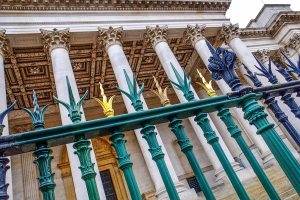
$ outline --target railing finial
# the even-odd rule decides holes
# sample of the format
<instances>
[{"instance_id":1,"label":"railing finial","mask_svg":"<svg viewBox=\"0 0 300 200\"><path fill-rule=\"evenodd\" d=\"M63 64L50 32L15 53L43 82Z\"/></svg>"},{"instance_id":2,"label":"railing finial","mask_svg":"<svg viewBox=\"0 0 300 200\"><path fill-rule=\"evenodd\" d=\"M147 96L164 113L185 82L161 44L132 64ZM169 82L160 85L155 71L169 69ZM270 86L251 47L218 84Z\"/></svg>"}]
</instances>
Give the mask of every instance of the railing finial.
<instances>
[{"instance_id":1,"label":"railing finial","mask_svg":"<svg viewBox=\"0 0 300 200\"><path fill-rule=\"evenodd\" d=\"M103 87L101 83L99 82L100 93L102 97L102 102L99 98L93 97L93 99L97 101L101 106L103 110L103 112L106 117L110 117L114 116L114 110L112 106L113 101L115 97L115 95L112 96L108 99L110 100L107 100L107 96L105 95Z\"/></svg>"}]
</instances>

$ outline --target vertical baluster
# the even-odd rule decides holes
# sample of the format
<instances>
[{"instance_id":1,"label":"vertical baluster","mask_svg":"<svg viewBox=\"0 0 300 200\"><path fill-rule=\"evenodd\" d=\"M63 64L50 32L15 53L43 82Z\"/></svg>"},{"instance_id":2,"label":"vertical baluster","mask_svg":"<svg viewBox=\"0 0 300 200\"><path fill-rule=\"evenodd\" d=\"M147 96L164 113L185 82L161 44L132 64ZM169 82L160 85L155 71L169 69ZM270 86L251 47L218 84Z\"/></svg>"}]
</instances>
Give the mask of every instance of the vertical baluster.
<instances>
[{"instance_id":1,"label":"vertical baluster","mask_svg":"<svg viewBox=\"0 0 300 200\"><path fill-rule=\"evenodd\" d=\"M128 142L124 139L124 135L122 132L115 130L111 136L109 138L117 154L117 159L119 164L119 168L123 171L128 188L131 196L132 200L142 200L140 191L139 190L133 171L132 167L133 163L132 163L130 158L130 154L128 154L125 143ZM112 106L113 100L115 96L110 97L108 101L101 83L99 83L100 85L100 93L103 98L103 100L97 99L99 98L94 98L101 106L103 108L103 112L106 117L110 117L114 116L114 110Z\"/></svg>"},{"instance_id":2,"label":"vertical baluster","mask_svg":"<svg viewBox=\"0 0 300 200\"><path fill-rule=\"evenodd\" d=\"M185 155L195 175L197 181L199 185L203 191L205 197L210 200L214 200L215 198L213 193L203 173L199 164L196 159L195 155L193 151L193 147L189 139L186 134L184 127L182 124L182 120L179 119L175 116L174 116L170 118L170 122L169 127L176 137L181 150ZM153 91L160 99L161 103L163 106L167 106L171 105L171 104L167 96L167 86L163 91L162 89L157 81L155 77L153 77L155 83L158 90L157 91Z\"/></svg>"},{"instance_id":3,"label":"vertical baluster","mask_svg":"<svg viewBox=\"0 0 300 200\"><path fill-rule=\"evenodd\" d=\"M149 147L149 151L151 154L152 158L155 162L157 166L165 186L170 199L174 200L178 200L180 199L165 162L164 158L164 154L162 151L161 147L158 143L156 136L157 134L155 131L155 126L145 123L142 128L141 131L142 136L146 141ZM126 92L117 87L118 90L123 93L131 100L132 104L132 105L137 112L143 110L143 103L140 99L140 96L144 88L144 84L139 90L136 80L134 76L132 80L134 82L132 83L126 71L124 69L124 72L128 88L129 89L129 93Z\"/></svg>"},{"instance_id":4,"label":"vertical baluster","mask_svg":"<svg viewBox=\"0 0 300 200\"><path fill-rule=\"evenodd\" d=\"M196 115L195 119L194 119L202 130L207 141L212 147L213 148L225 171L237 194L240 198L241 199L250 199L246 191L238 178L225 154L222 149L218 141L218 137L217 137L215 132L212 128L210 124L210 122L207 116L207 113L203 113L199 112ZM173 85L179 90L184 93L183 94L187 101L193 101L195 100L194 95L190 88L191 80L191 79L187 77L185 70L184 71L184 77L182 78L178 72L173 66L172 63L170 63L173 70L175 74L177 81L177 83L174 82L170 80Z\"/></svg>"},{"instance_id":5,"label":"vertical baluster","mask_svg":"<svg viewBox=\"0 0 300 200\"><path fill-rule=\"evenodd\" d=\"M36 149L33 154L35 158L34 162L37 166L39 171L39 190L42 192L44 200L53 200L55 199L54 190L55 186L54 177L54 173L52 172L51 165L51 159L52 161L53 157L52 155L51 157L52 151L48 146L46 142L44 142L36 144ZM35 91L33 91L33 100L34 110L32 111L28 109L24 108L22 109L28 113L32 120L32 123L35 130L42 129L44 129L44 114L49 105L44 106L40 109Z\"/></svg>"},{"instance_id":6,"label":"vertical baluster","mask_svg":"<svg viewBox=\"0 0 300 200\"><path fill-rule=\"evenodd\" d=\"M275 189L261 167L250 149L247 144L242 135L242 133L234 121L229 109L221 107L222 108L218 108L218 115L224 123L226 126L228 131L238 144L245 156L249 162L261 183L272 200L280 200L280 198ZM212 82L211 80L208 84L207 82L200 72L197 69L197 71L199 75L202 80L202 84L197 82L200 86L204 88L210 97L217 96L217 95L215 91L212 86Z\"/></svg>"},{"instance_id":7,"label":"vertical baluster","mask_svg":"<svg viewBox=\"0 0 300 200\"><path fill-rule=\"evenodd\" d=\"M279 106L277 100L276 102L275 97L272 97L268 94L264 94L263 96L265 100L265 102L275 115L279 122L283 124L283 125L296 143L300 148L300 136L296 129L294 127L290 122L288 119L287 115L285 114ZM246 76L253 82L256 87L260 87L263 85L262 84L257 77L257 75L252 73L248 68L248 67L244 65L244 67L247 73ZM281 73L283 73L283 71L281 70L277 70ZM289 77L285 77L289 80L291 79Z\"/></svg>"},{"instance_id":8,"label":"vertical baluster","mask_svg":"<svg viewBox=\"0 0 300 200\"><path fill-rule=\"evenodd\" d=\"M272 64L271 60L269 60L268 69L264 67L264 65L257 59L256 59L259 65L259 67L257 66L255 66L257 69L261 71L261 73L257 73L257 75L261 76L266 77L271 84L278 84L278 80L276 76L273 74L272 69ZM289 107L291 111L296 117L300 119L300 108L297 103L296 103L294 98L293 98L291 93L284 93L282 94L281 95L281 100Z\"/></svg>"},{"instance_id":9,"label":"vertical baluster","mask_svg":"<svg viewBox=\"0 0 300 200\"><path fill-rule=\"evenodd\" d=\"M9 184L10 183L6 183L6 173L9 168L10 170L10 166L8 166L10 160L1 153L0 156L0 200L8 200L9 198L7 191ZM5 125L3 123L3 121L8 112L12 110L16 103L16 101L14 101L8 108L1 113L0 114L0 135L2 135L3 130L5 127Z\"/></svg>"},{"instance_id":10,"label":"vertical baluster","mask_svg":"<svg viewBox=\"0 0 300 200\"><path fill-rule=\"evenodd\" d=\"M99 192L96 183L95 176L96 178L96 173L94 169L94 164L91 159L90 151L93 149L90 147L91 143L88 139L86 139L84 135L78 135L75 137L75 141L72 148L76 149L74 153L78 156L80 163L80 169L82 174L82 178L85 182L88 194L90 200L100 200ZM54 97L54 99L64 106L68 111L69 112L69 116L72 122L75 123L80 123L81 121L81 115L82 113L80 109L84 100L88 94L88 90L85 93L77 103L75 101L73 94L68 77L66 77L68 91L69 97L69 104L60 100L56 97Z\"/></svg>"},{"instance_id":11,"label":"vertical baluster","mask_svg":"<svg viewBox=\"0 0 300 200\"><path fill-rule=\"evenodd\" d=\"M294 187L296 191L300 194L300 166L297 160L293 156L281 139L277 133L274 128L274 124L270 124L267 119L267 115L264 111L264 107L258 104L258 103L255 99L257 95L253 94L248 96L248 98L243 101L240 106L241 106L244 112L244 118L248 120L250 124L255 126L257 129L257 134L260 134L263 138L290 181ZM208 67L212 74L213 80L219 80L223 78L224 80L229 86L233 91L238 91L242 94L247 88L243 87L240 81L235 73L235 67L234 63L236 56L234 53L229 51L222 48L218 48L215 52L212 48L211 50L212 56L209 60L210 63Z\"/></svg>"}]
</instances>

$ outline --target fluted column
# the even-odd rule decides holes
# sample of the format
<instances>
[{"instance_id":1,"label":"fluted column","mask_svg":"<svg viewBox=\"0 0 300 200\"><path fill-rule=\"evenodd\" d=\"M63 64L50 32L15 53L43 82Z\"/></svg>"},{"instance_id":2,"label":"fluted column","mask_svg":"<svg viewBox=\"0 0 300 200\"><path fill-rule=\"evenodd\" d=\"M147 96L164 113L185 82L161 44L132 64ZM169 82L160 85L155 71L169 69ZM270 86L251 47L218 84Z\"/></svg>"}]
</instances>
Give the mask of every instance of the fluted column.
<instances>
[{"instance_id":1,"label":"fluted column","mask_svg":"<svg viewBox=\"0 0 300 200\"><path fill-rule=\"evenodd\" d=\"M32 153L23 153L25 154L21 154L22 172L23 181L24 189L23 187L24 195L24 200L40 200L39 187L37 179L38 175L36 167L33 162L34 160L34 156L33 158Z\"/></svg>"},{"instance_id":2,"label":"fluted column","mask_svg":"<svg viewBox=\"0 0 300 200\"><path fill-rule=\"evenodd\" d=\"M6 30L0 30L0 94L2 98L1 97L0 106L0 110L1 112L5 110L7 107L6 89L5 78L5 74L4 67L5 69L4 62L4 58L9 54L8 41L6 38L5 31ZM6 177L6 183L10 183L9 184L7 191L10 200L14 199L13 198L12 185L12 175L11 168L7 170ZM3 123L6 126L4 127L2 135L9 135L8 117L5 117Z\"/></svg>"},{"instance_id":3,"label":"fluted column","mask_svg":"<svg viewBox=\"0 0 300 200\"><path fill-rule=\"evenodd\" d=\"M41 31L44 44L45 50L50 53L54 76L57 94L57 96L61 101L69 102L67 86L65 82L67 75L76 101L80 99L78 90L69 55L69 29L60 30L54 29L52 31L42 30ZM67 144L67 149L72 175L77 200L88 199L88 195L85 183L81 178L81 172L79 168L80 164L78 158L74 153L73 144ZM94 165L95 172L97 173L96 177L96 181L97 187L99 191L101 200L106 199L101 179L99 173L99 171L94 151L92 148L91 154L91 158ZM68 111L59 103L60 116L61 116L62 125L72 124L72 122L68 116ZM85 121L85 117L82 113L82 121Z\"/></svg>"},{"instance_id":4,"label":"fluted column","mask_svg":"<svg viewBox=\"0 0 300 200\"><path fill-rule=\"evenodd\" d=\"M209 63L208 59L212 56L212 54L208 48L208 47L205 40L204 33L205 27L203 26L198 26L200 25L192 26L190 24L185 32L185 38L190 41L201 58L207 68ZM260 156L262 159L264 164L268 165L269 161L274 160L274 158L271 153L268 147L261 137L259 136L255 133L256 131L255 127L251 126L246 120L243 120L244 116L242 109L232 108L233 112L236 114L239 119L243 119L239 121L243 126L247 132L248 135L251 139L260 152ZM227 93L231 92L231 90L227 84L225 83L223 79L216 81L216 82L223 94L227 94ZM222 129L225 130L227 129Z\"/></svg>"},{"instance_id":5,"label":"fluted column","mask_svg":"<svg viewBox=\"0 0 300 200\"><path fill-rule=\"evenodd\" d=\"M122 37L123 31L122 27L116 28L109 27L109 29L105 29L99 28L99 34L98 39L99 43L103 45L108 55L119 86L123 91L128 91L124 74L125 69L130 78L133 76L133 73L126 57L123 50L121 41ZM157 167L155 163L152 159L150 154L148 150L148 146L147 142L143 139L139 129L135 130L136 136L148 169L152 180L154 184L159 199L166 197L166 193L163 182L161 178ZM161 139L160 134L157 129L154 131L158 133L157 138L158 142L162 147L162 149L165 154L164 158L168 169L174 184L175 184L178 191L181 199L187 199L188 196L182 192L186 190L181 182L180 184L176 173ZM136 112L131 103L130 99L128 98L122 93L123 100L127 109L128 113ZM144 102L143 105L143 109L146 110L148 109L142 94L140 99Z\"/></svg>"},{"instance_id":6,"label":"fluted column","mask_svg":"<svg viewBox=\"0 0 300 200\"><path fill-rule=\"evenodd\" d=\"M151 44L155 51L167 75L170 80L174 80L175 76L173 69L171 67L170 63L172 63L176 70L183 76L181 67L173 53L170 48L167 42L167 27L165 26L161 27L158 26L154 27L147 27L146 35L145 36L149 43ZM197 136L203 147L205 152L214 168L216 170L216 174L217 178L221 178L224 174L224 172L221 164L214 152L211 146L207 143L203 133L201 129L195 121L192 116L189 120ZM236 171L242 169L238 165L234 160L226 145L221 137L219 137L219 142L227 157L234 167ZM181 91L174 88L177 96L182 103L187 102ZM194 93L196 99L200 99L195 91L192 86L191 89ZM213 123L211 123L213 130L218 130ZM216 132L218 136L220 136L218 132Z\"/></svg>"},{"instance_id":7,"label":"fluted column","mask_svg":"<svg viewBox=\"0 0 300 200\"><path fill-rule=\"evenodd\" d=\"M240 33L239 32L239 28L237 24L234 25L230 24L228 25L223 25L221 32L221 36L224 40L227 45L232 49L240 61L248 67L253 73L256 72L260 73L260 71L254 67L256 66L254 65L259 66L256 60L251 52L239 37ZM239 67L242 73L246 80L248 80L248 78L244 75L248 73L247 72L244 67ZM268 81L265 79L260 79L260 80L263 84L264 85L269 85ZM278 127L276 130L279 135L283 135L284 134L282 130ZM269 117L268 119L270 123L272 123L277 124L273 118ZM270 116L273 116L266 110L264 111ZM254 86L254 84L250 81L247 82L251 85Z\"/></svg>"}]
</instances>

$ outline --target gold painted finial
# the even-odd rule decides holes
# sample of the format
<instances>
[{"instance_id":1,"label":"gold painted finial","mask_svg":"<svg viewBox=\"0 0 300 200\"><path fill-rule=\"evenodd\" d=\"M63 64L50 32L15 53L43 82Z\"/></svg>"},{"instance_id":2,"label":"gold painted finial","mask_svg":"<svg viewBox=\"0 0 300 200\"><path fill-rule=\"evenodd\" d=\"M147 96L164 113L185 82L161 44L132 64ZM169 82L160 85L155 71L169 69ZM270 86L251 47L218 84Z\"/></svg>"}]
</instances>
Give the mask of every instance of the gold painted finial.
<instances>
[{"instance_id":1,"label":"gold painted finial","mask_svg":"<svg viewBox=\"0 0 300 200\"><path fill-rule=\"evenodd\" d=\"M200 73L198 69L197 68L197 72L199 76L202 80L202 83L198 82L195 83L199 84L202 88L204 88L207 93L210 97L217 96L216 91L213 89L212 84L212 80L209 81L209 83L205 80L204 76Z\"/></svg>"},{"instance_id":2,"label":"gold painted finial","mask_svg":"<svg viewBox=\"0 0 300 200\"><path fill-rule=\"evenodd\" d=\"M106 117L110 117L114 116L114 110L112 106L113 101L115 97L115 95L111 96L109 100L107 102L107 96L105 95L103 87L101 83L99 81L100 89L100 93L103 99L102 102L100 99L93 97L93 99L94 99L100 104L103 109L103 112Z\"/></svg>"},{"instance_id":3,"label":"gold painted finial","mask_svg":"<svg viewBox=\"0 0 300 200\"><path fill-rule=\"evenodd\" d=\"M152 92L158 96L160 100L162 105L164 106L168 106L171 105L170 101L167 95L167 91L168 87L167 87L163 90L159 84L156 78L153 75L153 77L157 90L152 90Z\"/></svg>"}]
</instances>

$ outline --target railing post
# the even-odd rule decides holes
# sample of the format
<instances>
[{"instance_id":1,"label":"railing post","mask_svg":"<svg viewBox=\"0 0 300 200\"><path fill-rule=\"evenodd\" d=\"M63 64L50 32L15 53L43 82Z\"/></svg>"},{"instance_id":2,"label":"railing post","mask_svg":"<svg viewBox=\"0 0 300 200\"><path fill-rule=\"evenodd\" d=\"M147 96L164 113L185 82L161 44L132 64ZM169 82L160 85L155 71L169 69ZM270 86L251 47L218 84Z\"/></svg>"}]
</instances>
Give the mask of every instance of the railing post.
<instances>
[{"instance_id":1,"label":"railing post","mask_svg":"<svg viewBox=\"0 0 300 200\"><path fill-rule=\"evenodd\" d=\"M181 150L185 155L193 171L197 181L203 192L206 199L210 200L214 200L215 198L213 193L201 169L200 165L197 160L193 151L193 147L189 139L186 134L184 127L182 124L182 120L179 119L175 116L174 116L170 118L170 122L169 127L176 137ZM151 91L153 92L158 96L163 106L167 106L171 105L170 101L167 96L167 86L163 91L162 89L157 81L155 77L153 77L155 83L158 90L156 91Z\"/></svg>"},{"instance_id":2,"label":"railing post","mask_svg":"<svg viewBox=\"0 0 300 200\"><path fill-rule=\"evenodd\" d=\"M272 63L270 59L269 60L268 69L264 67L264 65L257 59L256 59L259 65L259 68L258 66L254 66L262 73L257 73L257 75L265 77L268 79L269 83L274 84L278 84L278 80L276 76L273 74L272 69ZM281 100L289 107L291 111L295 116L296 117L300 119L300 108L296 102L295 101L295 100L290 93L285 93L281 95Z\"/></svg>"},{"instance_id":3,"label":"railing post","mask_svg":"<svg viewBox=\"0 0 300 200\"><path fill-rule=\"evenodd\" d=\"M272 97L268 94L264 94L263 96L265 101L264 102L272 111L279 122L283 124L283 125L296 143L300 148L300 136L296 129L294 127L290 122L288 119L287 115L285 114L279 106L277 100L276 102L275 97ZM262 84L257 77L257 75L252 73L248 68L248 67L244 65L245 71L246 69L247 74L245 74L254 84L256 87L260 87L263 85ZM283 71L281 70L277 70L281 73L283 73ZM277 64L275 63L274 63L275 65Z\"/></svg>"},{"instance_id":4,"label":"railing post","mask_svg":"<svg viewBox=\"0 0 300 200\"><path fill-rule=\"evenodd\" d=\"M158 142L156 137L157 133L155 131L155 126L145 123L140 131L143 136L142 136L146 141L149 147L149 151L152 157L152 160L154 160L157 166L165 186L170 199L174 200L178 200L180 199L175 186L173 182L170 174L166 165L164 158L164 154L162 151L161 147ZM132 105L137 112L139 111L143 111L143 103L140 99L140 96L143 90L144 86L144 84L138 91L138 86L135 78L133 75L133 84L131 81L126 71L124 69L124 72L127 84L129 91L129 93L126 92L117 87L118 90L124 94L131 100L132 104Z\"/></svg>"},{"instance_id":5,"label":"railing post","mask_svg":"<svg viewBox=\"0 0 300 200\"><path fill-rule=\"evenodd\" d=\"M225 171L235 190L240 199L250 199L247 193L236 174L221 147L218 140L219 139L215 132L212 128L210 124L210 122L207 116L207 113L203 113L199 112L196 115L195 119L194 119L202 130L207 141L212 147L213 148ZM181 77L177 70L173 67L172 63L170 63L175 75L176 79L177 79L177 83L174 82L170 80L173 85L179 90L184 93L183 94L187 101L193 101L195 100L194 95L190 88L191 81L187 76L187 75L184 69L184 77Z\"/></svg>"},{"instance_id":6,"label":"railing post","mask_svg":"<svg viewBox=\"0 0 300 200\"><path fill-rule=\"evenodd\" d=\"M52 172L51 165L51 161L53 158L53 156L51 156L52 150L48 147L47 143L40 143L36 144L36 149L33 154L35 158L34 162L37 166L39 171L39 190L42 192L44 200L53 200L55 199L54 190L55 186L54 177L54 173ZM42 129L44 129L44 114L49 105L44 106L40 109L35 91L33 91L33 100L34 110L32 111L28 109L24 108L22 109L28 113L32 120L32 123L35 130Z\"/></svg>"},{"instance_id":7,"label":"railing post","mask_svg":"<svg viewBox=\"0 0 300 200\"><path fill-rule=\"evenodd\" d=\"M252 166L253 170L256 174L262 185L265 189L269 196L272 200L280 200L280 198L275 189L261 167L250 149L247 144L242 135L242 133L234 121L229 109L221 107L222 108L218 108L218 113L217 115L219 116L226 126L229 133L230 133L231 137L235 139L251 166ZM202 83L197 82L200 86L204 88L208 95L211 97L217 96L216 92L215 91L212 86L211 81L208 84L207 82L200 72L197 69L197 71L199 75L202 80Z\"/></svg>"},{"instance_id":8,"label":"railing post","mask_svg":"<svg viewBox=\"0 0 300 200\"><path fill-rule=\"evenodd\" d=\"M89 200L100 200L99 192L96 183L95 176L96 178L96 173L94 169L94 164L91 159L90 151L93 149L90 147L91 143L88 139L86 139L84 135L78 135L75 137L75 141L72 148L76 149L74 153L78 156L80 162L80 166L79 169L81 170L82 178L85 182L88 194ZM81 115L82 113L80 110L82 104L84 99L85 99L88 94L88 90L85 93L77 103L75 101L73 94L68 77L66 77L68 91L69 97L69 104L60 100L56 97L54 97L54 99L64 106L69 112L69 116L73 123L80 123L81 119Z\"/></svg>"},{"instance_id":9,"label":"railing post","mask_svg":"<svg viewBox=\"0 0 300 200\"><path fill-rule=\"evenodd\" d=\"M133 163L132 163L130 158L130 154L127 152L125 143L128 142L124 139L124 135L122 132L115 130L112 134L109 139L112 143L117 155L117 159L119 164L119 168L123 171L128 188L131 196L132 200L142 200L141 194L138 187L133 171L132 167ZM106 94L105 96L104 90L101 83L99 83L100 87L100 93L103 98L102 100L98 99L99 98L94 98L101 106L103 108L103 112L106 117L113 117L114 115L114 110L112 106L113 100L115 96L110 97L108 101Z\"/></svg>"},{"instance_id":10,"label":"railing post","mask_svg":"<svg viewBox=\"0 0 300 200\"><path fill-rule=\"evenodd\" d=\"M0 155L0 200L8 200L9 198L7 191L9 184L10 183L6 183L6 173L9 168L10 170L10 166L8 166L8 165L10 161L8 158L1 154ZM5 125L3 123L3 121L8 112L12 110L16 103L16 101L15 101L1 113L0 114L0 135L2 135L3 130L5 127Z\"/></svg>"},{"instance_id":11,"label":"railing post","mask_svg":"<svg viewBox=\"0 0 300 200\"><path fill-rule=\"evenodd\" d=\"M241 103L240 107L241 106L244 112L244 118L248 120L250 124L255 126L257 129L257 134L260 134L263 138L290 181L294 187L298 194L300 194L300 166L298 162L282 141L277 133L274 128L274 124L270 124L267 119L267 115L264 111L264 107L258 104L256 100L255 101L256 94L253 94ZM229 51L222 48L218 48L215 52L212 48L211 51L213 56L209 60L210 63L208 67L212 74L213 79L218 80L223 79L229 86L233 91L238 91L243 92L247 89L243 87L234 70L235 68L234 63L236 56L234 53Z\"/></svg>"}]
</instances>

